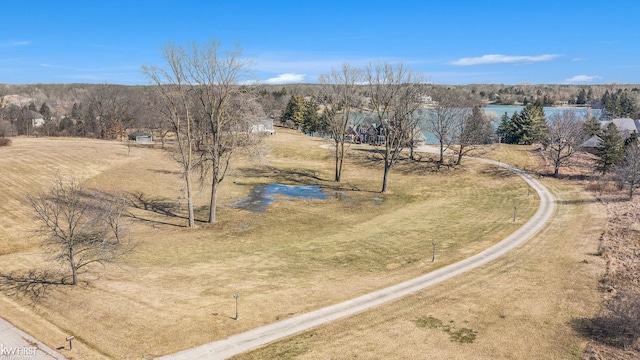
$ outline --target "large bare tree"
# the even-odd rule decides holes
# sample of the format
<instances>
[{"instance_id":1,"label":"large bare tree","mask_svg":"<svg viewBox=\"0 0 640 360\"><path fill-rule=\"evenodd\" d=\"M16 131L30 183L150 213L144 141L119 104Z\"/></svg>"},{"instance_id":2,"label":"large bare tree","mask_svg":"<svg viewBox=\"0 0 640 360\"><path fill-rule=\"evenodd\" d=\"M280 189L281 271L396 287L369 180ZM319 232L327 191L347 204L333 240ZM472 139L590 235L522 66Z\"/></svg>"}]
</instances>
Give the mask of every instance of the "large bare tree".
<instances>
[{"instance_id":1,"label":"large bare tree","mask_svg":"<svg viewBox=\"0 0 640 360\"><path fill-rule=\"evenodd\" d=\"M446 87L432 87L430 95L434 101L434 108L426 110L426 127L429 132L432 133L438 142L439 148L439 164L444 163L444 154L454 143L461 124L469 115L471 107L470 101L466 98L462 92L455 89L450 89Z\"/></svg>"},{"instance_id":2,"label":"large bare tree","mask_svg":"<svg viewBox=\"0 0 640 360\"><path fill-rule=\"evenodd\" d=\"M455 130L455 137L458 148L457 166L461 164L463 156L482 145L491 143L492 138L495 133L491 122L482 109L478 106L474 106L470 113L467 116L460 119Z\"/></svg>"},{"instance_id":3,"label":"large bare tree","mask_svg":"<svg viewBox=\"0 0 640 360\"><path fill-rule=\"evenodd\" d=\"M416 112L422 103L423 89L420 77L416 75L402 64L395 65L385 64L369 65L365 71L365 80L371 108L382 128L384 139L383 152L384 168L382 193L388 192L388 178L392 167L400 158L402 151L409 143L411 134L411 129L421 120Z\"/></svg>"},{"instance_id":4,"label":"large bare tree","mask_svg":"<svg viewBox=\"0 0 640 360\"><path fill-rule=\"evenodd\" d=\"M84 115L85 121L91 124L96 137L102 139L118 139L122 140L125 136L125 131L129 123L132 119L132 111L130 103L130 96L119 86L108 84L101 84L88 91L84 99L86 112Z\"/></svg>"},{"instance_id":5,"label":"large bare tree","mask_svg":"<svg viewBox=\"0 0 640 360\"><path fill-rule=\"evenodd\" d=\"M354 117L352 115L353 109L359 104L359 98L357 92L359 83L363 80L362 70L357 68L352 67L346 62L340 70L332 69L330 73L321 75L319 79L322 85L322 93L320 97L323 108L322 112L327 131L334 143L335 175L335 181L340 183L343 169L345 153L345 135L349 125L356 125L353 121Z\"/></svg>"},{"instance_id":6,"label":"large bare tree","mask_svg":"<svg viewBox=\"0 0 640 360\"><path fill-rule=\"evenodd\" d=\"M154 84L159 97L156 109L164 119L170 123L175 136L175 146L173 150L174 159L180 164L185 185L188 215L188 227L195 227L195 219L193 203L193 187L192 176L199 163L194 151L195 133L195 123L192 98L189 92L191 88L188 67L191 66L185 48L171 44L162 49L162 56L167 64L164 68L156 66L143 66L143 72Z\"/></svg>"},{"instance_id":7,"label":"large bare tree","mask_svg":"<svg viewBox=\"0 0 640 360\"><path fill-rule=\"evenodd\" d=\"M242 51L238 45L229 50L222 50L218 42L212 40L207 44L203 46L191 44L187 60L189 64L188 70L191 81L191 87L198 105L198 112L201 116L200 121L200 128L203 142L204 168L204 175L211 174L209 214L208 222L213 224L216 220L217 197L220 184L223 180L229 167L230 161L237 148L246 145L250 142L250 136L251 126L262 113L260 107L248 86L240 86L240 83L248 79L252 65L251 61L242 58Z\"/></svg>"},{"instance_id":8,"label":"large bare tree","mask_svg":"<svg viewBox=\"0 0 640 360\"><path fill-rule=\"evenodd\" d=\"M28 199L34 212L37 226L37 232L41 235L44 245L48 248L53 259L69 266L71 280L70 285L77 285L79 272L87 266L95 263L104 264L113 262L132 249L122 236L124 227L121 218L126 207L126 202L122 196L107 196L93 193L86 188L83 182L78 180L72 175L67 178L57 174L54 182L47 190L34 195L29 195Z\"/></svg>"},{"instance_id":9,"label":"large bare tree","mask_svg":"<svg viewBox=\"0 0 640 360\"><path fill-rule=\"evenodd\" d=\"M210 177L210 204L208 222L212 223L216 221L217 196L220 184L223 180L229 167L230 161L237 148L252 143L251 128L263 114L249 87L239 85L248 78L252 63L242 57L241 50L238 45L229 50L223 50L218 42L212 40L204 45L193 43L186 47L170 45L164 50L164 56L171 70L160 70L154 67L145 67L145 73L160 87L166 114L175 125L180 125L183 135L179 136L179 160L183 166L186 182L190 182L191 172L196 168L200 170L201 180ZM193 157L197 152L199 162ZM190 207L190 227L192 211Z\"/></svg>"},{"instance_id":10,"label":"large bare tree","mask_svg":"<svg viewBox=\"0 0 640 360\"><path fill-rule=\"evenodd\" d=\"M550 122L548 136L543 142L543 155L554 165L554 176L558 176L560 167L567 165L571 158L579 148L579 144L585 139L585 127L582 120L578 118L574 110L562 110L564 111L554 113L551 117Z\"/></svg>"}]
</instances>

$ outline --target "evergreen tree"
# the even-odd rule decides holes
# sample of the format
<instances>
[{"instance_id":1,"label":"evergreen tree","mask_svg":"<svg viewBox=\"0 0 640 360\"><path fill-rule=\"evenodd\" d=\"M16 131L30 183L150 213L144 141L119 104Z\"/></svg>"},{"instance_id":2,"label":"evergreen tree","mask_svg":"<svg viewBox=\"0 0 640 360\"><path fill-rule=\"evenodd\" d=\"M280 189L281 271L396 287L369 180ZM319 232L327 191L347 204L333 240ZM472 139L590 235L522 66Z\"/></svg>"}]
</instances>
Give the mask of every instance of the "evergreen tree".
<instances>
[{"instance_id":1,"label":"evergreen tree","mask_svg":"<svg viewBox=\"0 0 640 360\"><path fill-rule=\"evenodd\" d=\"M48 121L50 120L52 116L51 111L48 105L47 105L45 101L41 106L39 112L41 114L42 114L45 120Z\"/></svg>"},{"instance_id":2,"label":"evergreen tree","mask_svg":"<svg viewBox=\"0 0 640 360\"><path fill-rule=\"evenodd\" d=\"M583 87L579 92L576 99L576 104L582 105L586 104L587 100L587 95Z\"/></svg>"},{"instance_id":3,"label":"evergreen tree","mask_svg":"<svg viewBox=\"0 0 640 360\"><path fill-rule=\"evenodd\" d=\"M305 101L303 96L299 95L295 96L293 94L288 103L284 113L281 120L283 124L287 125L288 124L292 125L296 127L301 127L304 121L305 109Z\"/></svg>"},{"instance_id":4,"label":"evergreen tree","mask_svg":"<svg viewBox=\"0 0 640 360\"><path fill-rule=\"evenodd\" d=\"M599 136L601 135L601 126L599 121L597 121L595 117L591 117L584 123L586 136L587 135L589 137L594 135Z\"/></svg>"},{"instance_id":5,"label":"evergreen tree","mask_svg":"<svg viewBox=\"0 0 640 360\"><path fill-rule=\"evenodd\" d=\"M38 111L38 110L34 102L31 102L28 107L28 111L29 110L36 112Z\"/></svg>"},{"instance_id":6,"label":"evergreen tree","mask_svg":"<svg viewBox=\"0 0 640 360\"><path fill-rule=\"evenodd\" d=\"M624 140L619 132L615 123L611 122L604 130L601 137L602 141L596 149L598 158L596 162L596 169L604 174L608 172L623 159L624 151Z\"/></svg>"},{"instance_id":7,"label":"evergreen tree","mask_svg":"<svg viewBox=\"0 0 640 360\"><path fill-rule=\"evenodd\" d=\"M626 90L618 89L618 91L612 94L607 90L601 99L604 107L603 113L606 113L607 119L614 118L637 118L640 114L634 99L629 94Z\"/></svg>"},{"instance_id":8,"label":"evergreen tree","mask_svg":"<svg viewBox=\"0 0 640 360\"><path fill-rule=\"evenodd\" d=\"M519 115L521 122L518 126L520 135L517 143L528 145L537 142L543 141L546 137L548 133L548 126L546 122L542 104L538 101L526 105Z\"/></svg>"},{"instance_id":9,"label":"evergreen tree","mask_svg":"<svg viewBox=\"0 0 640 360\"><path fill-rule=\"evenodd\" d=\"M302 131L307 134L312 134L321 130L321 123L320 118L318 114L319 110L319 105L313 99L308 101L304 101L303 119L302 126Z\"/></svg>"},{"instance_id":10,"label":"evergreen tree","mask_svg":"<svg viewBox=\"0 0 640 360\"><path fill-rule=\"evenodd\" d=\"M510 116L509 118L507 111L502 115L500 123L497 129L496 128L496 133L501 143L505 143L510 144L514 143L513 140L513 129L512 124ZM514 117L516 114L514 112Z\"/></svg>"},{"instance_id":11,"label":"evergreen tree","mask_svg":"<svg viewBox=\"0 0 640 360\"><path fill-rule=\"evenodd\" d=\"M502 117L501 122L497 130L497 133L503 143L528 145L533 143L542 141L546 138L548 131L548 126L546 122L542 105L540 101L536 100L535 102L527 104L520 113L514 113L510 119L506 113Z\"/></svg>"}]
</instances>

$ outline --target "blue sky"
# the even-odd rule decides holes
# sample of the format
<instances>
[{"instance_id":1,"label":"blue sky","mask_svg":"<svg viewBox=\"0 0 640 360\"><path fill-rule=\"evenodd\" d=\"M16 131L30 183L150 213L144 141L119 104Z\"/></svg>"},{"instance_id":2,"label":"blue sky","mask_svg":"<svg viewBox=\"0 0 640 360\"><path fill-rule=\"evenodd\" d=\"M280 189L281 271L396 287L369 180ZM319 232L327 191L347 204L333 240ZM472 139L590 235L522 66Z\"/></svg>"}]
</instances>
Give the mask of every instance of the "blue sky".
<instances>
[{"instance_id":1,"label":"blue sky","mask_svg":"<svg viewBox=\"0 0 640 360\"><path fill-rule=\"evenodd\" d=\"M245 56L254 60L254 80L272 84L317 82L318 75L339 67L346 62L356 66L382 62L403 63L436 84L457 84L490 83L575 84L640 83L640 0L580 1L561 0L513 1L438 0L384 1L324 0L320 1L164 0L98 0L82 1L23 0L3 2L0 8L0 83L20 84L39 83L106 83L132 85L149 83L140 70L143 65L163 65L159 50L171 41L184 46L189 42L204 43L214 38L224 48L239 44Z\"/></svg>"}]
</instances>

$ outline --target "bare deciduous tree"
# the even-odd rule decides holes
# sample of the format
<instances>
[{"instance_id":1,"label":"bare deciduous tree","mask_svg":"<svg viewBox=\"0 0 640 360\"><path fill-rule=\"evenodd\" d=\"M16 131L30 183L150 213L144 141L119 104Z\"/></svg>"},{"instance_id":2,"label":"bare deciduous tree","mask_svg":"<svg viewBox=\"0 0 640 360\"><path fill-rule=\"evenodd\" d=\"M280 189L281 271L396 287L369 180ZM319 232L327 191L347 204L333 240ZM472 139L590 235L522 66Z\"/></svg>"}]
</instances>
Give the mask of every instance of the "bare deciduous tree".
<instances>
[{"instance_id":1,"label":"bare deciduous tree","mask_svg":"<svg viewBox=\"0 0 640 360\"><path fill-rule=\"evenodd\" d=\"M77 285L79 272L88 265L96 263L103 264L114 262L132 249L131 243L125 242L121 234L123 229L121 221L124 200L111 197L103 197L103 201L97 200L100 196L88 193L83 182L79 181L72 175L67 179L57 174L54 184L47 190L27 197L34 212L37 225L37 233L43 238L43 245L49 248L53 259L69 266L71 280L70 285ZM109 205L105 206L105 202L115 201L115 205Z\"/></svg>"},{"instance_id":2,"label":"bare deciduous tree","mask_svg":"<svg viewBox=\"0 0 640 360\"><path fill-rule=\"evenodd\" d=\"M252 143L251 127L263 113L249 88L239 84L247 79L251 63L241 57L241 49L237 46L228 51L223 51L218 43L212 40L207 45L190 44L186 49L181 46L169 45L164 51L164 57L169 66L169 70L164 70L154 67L143 67L144 72L157 85L162 99L163 114L173 123L178 142L178 161L183 165L183 172L187 186L187 195L189 206L189 225L193 226L193 206L191 198L191 175L194 170L199 169L202 181L211 173L211 185L210 208L208 222L213 223L216 219L217 193L228 169L232 156L237 148Z\"/></svg>"},{"instance_id":3,"label":"bare deciduous tree","mask_svg":"<svg viewBox=\"0 0 640 360\"><path fill-rule=\"evenodd\" d=\"M450 89L442 87L433 87L431 91L430 95L434 101L434 109L427 109L426 124L427 131L434 135L439 145L439 157L438 164L444 163L444 154L452 145L456 139L456 135L460 129L460 125L469 115L471 107L471 103L466 99L462 93L454 89Z\"/></svg>"},{"instance_id":4,"label":"bare deciduous tree","mask_svg":"<svg viewBox=\"0 0 640 360\"><path fill-rule=\"evenodd\" d=\"M560 167L567 165L571 158L579 148L580 142L584 140L585 136L583 121L578 118L574 110L565 110L553 114L550 121L548 136L543 143L543 155L554 165L554 176L558 176Z\"/></svg>"},{"instance_id":5,"label":"bare deciduous tree","mask_svg":"<svg viewBox=\"0 0 640 360\"><path fill-rule=\"evenodd\" d=\"M640 188L640 146L635 142L626 147L623 161L615 167L614 173L617 178L629 187L629 199L632 199L636 188Z\"/></svg>"},{"instance_id":6,"label":"bare deciduous tree","mask_svg":"<svg viewBox=\"0 0 640 360\"><path fill-rule=\"evenodd\" d=\"M191 90L195 95L198 108L198 114L202 115L200 128L203 142L203 151L205 163L205 174L211 172L211 190L208 223L216 222L217 195L220 184L223 180L229 167L230 161L238 147L246 145L251 130L251 126L262 113L261 108L246 86L239 86L240 82L248 78L251 65L250 61L243 59L240 47L236 46L228 51L223 51L219 43L212 40L209 44L202 47L195 44L191 44L189 54L186 60L188 65L187 69L191 85Z\"/></svg>"},{"instance_id":7,"label":"bare deciduous tree","mask_svg":"<svg viewBox=\"0 0 640 360\"><path fill-rule=\"evenodd\" d=\"M494 134L494 130L491 122L479 106L474 106L470 114L460 120L455 131L455 138L458 145L458 154L457 165L460 165L463 157L471 151L478 148L478 146L491 143L492 137Z\"/></svg>"},{"instance_id":8,"label":"bare deciduous tree","mask_svg":"<svg viewBox=\"0 0 640 360\"><path fill-rule=\"evenodd\" d=\"M162 50L162 56L167 63L167 68L162 68L155 66L143 66L143 72L154 84L160 100L156 109L170 124L176 140L173 150L174 159L181 165L185 188L187 202L188 220L188 227L195 228L195 219L193 203L193 193L192 174L199 164L194 152L195 130L195 123L193 107L193 102L189 93L191 87L188 68L190 65L188 56L183 47L170 44Z\"/></svg>"},{"instance_id":9,"label":"bare deciduous tree","mask_svg":"<svg viewBox=\"0 0 640 360\"><path fill-rule=\"evenodd\" d=\"M102 84L88 91L85 98L86 107L84 116L87 121L93 125L93 130L96 137L102 139L124 139L126 134L125 130L132 118L132 112L130 102L130 98L121 87L109 84Z\"/></svg>"},{"instance_id":10,"label":"bare deciduous tree","mask_svg":"<svg viewBox=\"0 0 640 360\"><path fill-rule=\"evenodd\" d=\"M353 124L352 110L358 104L357 91L357 86L362 80L362 71L345 63L340 70L333 69L330 73L321 75L319 80L322 84L322 89L321 102L324 107L323 112L323 118L329 134L334 142L335 174L335 181L340 182L342 173L345 154L345 136L348 126Z\"/></svg>"},{"instance_id":11,"label":"bare deciduous tree","mask_svg":"<svg viewBox=\"0 0 640 360\"><path fill-rule=\"evenodd\" d=\"M383 130L384 142L383 156L384 166L382 193L386 193L388 189L388 179L391 168L398 161L405 146L407 146L411 135L411 130L420 120L415 111L421 106L423 93L422 89L421 78L415 75L401 64L395 66L387 63L375 65L369 65L365 71L365 78L367 86L371 109L374 113Z\"/></svg>"}]
</instances>

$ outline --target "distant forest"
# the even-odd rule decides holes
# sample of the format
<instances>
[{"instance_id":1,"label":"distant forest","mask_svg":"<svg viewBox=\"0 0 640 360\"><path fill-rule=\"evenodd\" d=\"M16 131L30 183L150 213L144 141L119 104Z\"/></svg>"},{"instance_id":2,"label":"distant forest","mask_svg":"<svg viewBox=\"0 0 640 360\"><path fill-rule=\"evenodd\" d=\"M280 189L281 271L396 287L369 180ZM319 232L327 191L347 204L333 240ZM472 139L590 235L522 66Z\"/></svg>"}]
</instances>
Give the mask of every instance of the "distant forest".
<instances>
[{"instance_id":1,"label":"distant forest","mask_svg":"<svg viewBox=\"0 0 640 360\"><path fill-rule=\"evenodd\" d=\"M108 139L125 139L132 131L143 131L161 140L170 130L154 106L158 100L153 86L130 86L106 84L36 84L22 85L0 84L0 137L21 135L36 136L72 136ZM612 118L625 117L640 119L640 110L638 106L640 98L640 85L614 83L603 85L535 85L529 84L507 85L498 84L442 85L425 84L426 91L444 88L463 92L468 99L480 106L490 104L525 105L529 102L539 101L545 106L588 106L604 110L605 115ZM258 85L246 86L246 91L253 94L262 106L266 116L277 119L283 114L292 96L302 96L313 99L321 95L321 84L288 84L284 85ZM363 97L366 93L364 87L359 95Z\"/></svg>"}]
</instances>

